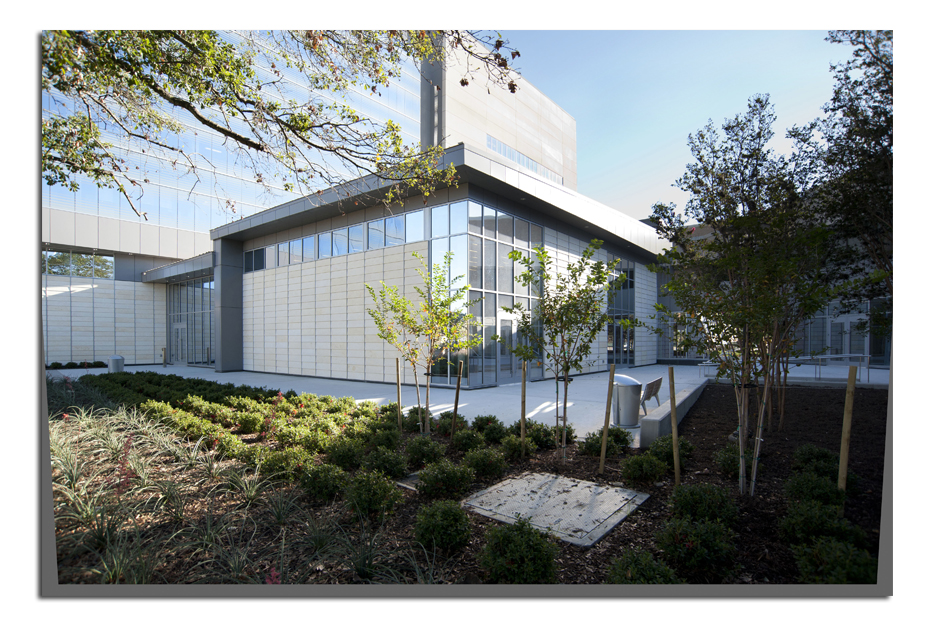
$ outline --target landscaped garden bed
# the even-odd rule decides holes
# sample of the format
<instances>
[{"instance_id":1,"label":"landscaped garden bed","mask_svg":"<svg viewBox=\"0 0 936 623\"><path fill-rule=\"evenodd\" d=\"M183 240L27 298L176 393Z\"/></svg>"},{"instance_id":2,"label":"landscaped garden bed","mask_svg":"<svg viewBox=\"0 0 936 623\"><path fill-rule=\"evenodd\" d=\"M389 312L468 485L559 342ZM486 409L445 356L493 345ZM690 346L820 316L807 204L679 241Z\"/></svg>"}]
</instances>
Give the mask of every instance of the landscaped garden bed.
<instances>
[{"instance_id":1,"label":"landscaped garden bed","mask_svg":"<svg viewBox=\"0 0 936 623\"><path fill-rule=\"evenodd\" d=\"M436 418L430 436L419 434L417 412L406 413L400 434L395 405L383 407L341 398L224 385L152 373L118 373L50 383L50 426L59 582L228 583L471 583L525 581L567 583L646 582L744 583L867 582L873 575L879 539L886 421L886 391L856 390L844 518L831 475L840 442L845 390L789 388L784 429L765 436L754 496L740 496L727 454L728 438L738 425L732 388L710 385L680 425L682 485L676 489L665 442L646 451L627 449L624 435L600 475L592 437L559 452L549 447L555 431L542 423L531 424L527 433L540 447L523 459L514 430L478 413L456 421L456 434L450 438L452 416ZM551 473L650 493L650 498L591 549L540 536L522 521L512 528L448 504L500 480L527 472ZM422 469L415 491L393 485L393 480Z\"/></svg>"}]
</instances>

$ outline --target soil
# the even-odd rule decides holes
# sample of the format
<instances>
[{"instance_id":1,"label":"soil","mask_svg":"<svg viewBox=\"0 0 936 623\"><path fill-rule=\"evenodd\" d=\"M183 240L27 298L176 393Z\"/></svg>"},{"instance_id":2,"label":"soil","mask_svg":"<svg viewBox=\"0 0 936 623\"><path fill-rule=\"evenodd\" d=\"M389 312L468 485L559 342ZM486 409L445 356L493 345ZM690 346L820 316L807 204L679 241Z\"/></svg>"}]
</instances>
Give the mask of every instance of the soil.
<instances>
[{"instance_id":1,"label":"soil","mask_svg":"<svg viewBox=\"0 0 936 623\"><path fill-rule=\"evenodd\" d=\"M839 453L846 390L793 387L787 389L785 416L782 431L770 430L764 437L754 496L738 495L740 518L736 528L739 570L724 582L738 584L766 584L797 583L797 571L792 551L779 534L777 521L785 514L787 500L782 487L791 474L791 455L798 446L808 443ZM848 468L857 478L858 486L848 492L844 516L868 533L872 555L878 551L885 451L887 390L857 389L855 393ZM624 485L650 494L649 499L594 546L586 549L560 541L557 582L565 584L604 584L611 562L629 547L658 553L653 537L672 514L666 503L675 485L672 472L661 482L644 486ZM738 424L733 388L722 385L709 385L679 425L679 435L695 446L691 456L682 460L681 483L712 483L737 493L738 480L721 475L712 456L725 446ZM554 450L540 452L525 461L511 464L504 479L527 472L545 472L601 483L620 483L619 457L606 461L605 474L598 474L598 459L582 455L570 444L564 461ZM467 547L453 557L435 564L436 583L482 583L485 576L476 559L485 542L485 531L497 522L470 512L472 537ZM413 525L420 506L426 502L409 490L380 529L385 564L405 568L401 553L413 540ZM338 584L364 582L348 565L321 560L303 563L298 551L295 561L306 566L302 582ZM87 573L95 557L63 557L60 551L60 583L100 581ZM158 581L178 583L207 580L190 577L192 557L186 556L184 564L182 558L170 557L161 568ZM313 504L303 497L306 507L318 518L331 517L351 526L350 518L340 502L329 505ZM217 499L187 510L195 518L210 504L216 513L235 503ZM265 521L275 543L290 541L292 528L279 528ZM256 553L257 569L262 569L261 558L273 563L277 558L267 550ZM449 457L458 462L460 455L449 450ZM493 484L475 483L473 491ZM638 449L628 449L627 454L641 453Z\"/></svg>"}]
</instances>

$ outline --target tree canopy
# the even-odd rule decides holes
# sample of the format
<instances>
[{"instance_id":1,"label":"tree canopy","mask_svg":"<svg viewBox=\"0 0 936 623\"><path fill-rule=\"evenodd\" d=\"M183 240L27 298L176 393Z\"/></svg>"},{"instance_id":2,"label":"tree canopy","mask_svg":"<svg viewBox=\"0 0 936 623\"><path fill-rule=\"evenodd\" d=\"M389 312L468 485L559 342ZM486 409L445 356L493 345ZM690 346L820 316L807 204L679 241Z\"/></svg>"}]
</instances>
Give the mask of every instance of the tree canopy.
<instances>
[{"instance_id":1,"label":"tree canopy","mask_svg":"<svg viewBox=\"0 0 936 623\"><path fill-rule=\"evenodd\" d=\"M454 182L454 168L440 168L441 149L404 144L400 126L394 122L378 123L346 103L344 96L352 91L377 94L400 74L403 62L446 62L453 50L459 50L463 86L478 73L513 92L518 88L508 62L520 54L499 37L460 31L246 31L227 36L214 31L74 31L43 31L41 88L50 95L50 109L42 119L42 176L46 183L79 190L78 174L89 178L100 187L118 188L137 213L147 171L137 172L126 156L130 144L144 153L194 172L212 168L212 163L175 139L185 129L179 118L195 128L217 133L254 180L268 188L308 193L354 178L373 174L390 185L385 201L399 200L405 188L415 188L427 195L436 185Z\"/></svg>"}]
</instances>

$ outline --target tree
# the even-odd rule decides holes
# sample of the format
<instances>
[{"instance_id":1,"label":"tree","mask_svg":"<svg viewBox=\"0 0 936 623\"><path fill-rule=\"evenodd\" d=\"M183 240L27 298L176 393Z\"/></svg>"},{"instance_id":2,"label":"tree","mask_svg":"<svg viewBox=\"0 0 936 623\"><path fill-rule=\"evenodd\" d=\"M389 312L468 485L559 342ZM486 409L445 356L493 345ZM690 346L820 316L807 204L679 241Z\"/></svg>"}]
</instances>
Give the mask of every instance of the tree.
<instances>
[{"instance_id":1,"label":"tree","mask_svg":"<svg viewBox=\"0 0 936 623\"><path fill-rule=\"evenodd\" d=\"M215 31L43 31L42 36L42 88L50 97L52 112L42 119L42 175L47 184L79 190L77 175L87 176L100 187L117 188L139 216L146 216L138 206L148 171L137 171L127 158L129 145L194 173L214 165L174 140L184 127L170 112L181 113L193 126L221 134L227 147L262 185L310 193L349 179L371 174L391 186L384 199L390 204L409 187L428 195L436 185L454 182L454 167L439 168L441 148L435 147L421 153L419 146L403 145L400 126L390 121L382 125L366 118L341 100L353 89L376 94L399 74L404 61L444 62L449 51L458 50L466 62L462 84L482 70L493 83L517 90L508 62L520 54L500 39L459 31L290 31L237 33L238 43L228 43ZM300 92L291 81L298 77L305 80L312 93Z\"/></svg>"},{"instance_id":2,"label":"tree","mask_svg":"<svg viewBox=\"0 0 936 623\"><path fill-rule=\"evenodd\" d=\"M380 291L376 291L370 284L364 284L374 303L367 311L377 327L379 337L399 350L404 360L410 364L415 374L420 367L426 371L426 415L424 432L429 432L431 414L429 410L430 401L431 371L433 364L446 358L445 351L459 351L477 346L483 340L480 335L469 336L469 328L475 324L466 307L469 285L455 286L465 275L450 277L450 268L453 256L451 252L445 254L443 264L435 264L430 271L423 257L414 251L413 256L419 259L422 267L416 269L423 286L415 286L419 303L402 296L396 286L388 286L382 282ZM417 385L417 400L419 400L419 390Z\"/></svg>"},{"instance_id":3,"label":"tree","mask_svg":"<svg viewBox=\"0 0 936 623\"><path fill-rule=\"evenodd\" d=\"M612 319L607 313L607 292L618 286L618 280L612 279L612 272L619 260L604 262L591 260L603 243L594 238L577 261L561 271L552 270L552 258L543 246L535 248L533 256L528 257L519 251L513 251L508 255L513 261L522 264L526 269L514 279L525 286L532 286L538 297L528 310L519 303L502 309L517 316L520 340L513 347L496 335L491 338L502 343L514 354L524 361L537 361L545 357L545 367L552 371L556 380L556 426L559 430L559 378L563 385L562 414L562 438L557 440L557 449L560 445L565 458L568 390L571 371L581 372L590 355L593 342Z\"/></svg>"},{"instance_id":4,"label":"tree","mask_svg":"<svg viewBox=\"0 0 936 623\"><path fill-rule=\"evenodd\" d=\"M830 31L825 41L853 46L852 60L832 67L835 83L832 99L822 107L827 116L801 127L791 128L789 135L798 141L800 150L813 166L814 207L830 226L843 247L850 247L853 253L842 261L852 270L852 287L843 293L844 308L855 302L893 296L893 31ZM889 328L890 321L883 313L874 324Z\"/></svg>"},{"instance_id":5,"label":"tree","mask_svg":"<svg viewBox=\"0 0 936 623\"><path fill-rule=\"evenodd\" d=\"M671 205L654 205L653 221L659 234L673 244L650 269L670 276L663 288L672 296L679 310L672 311L659 304L656 308L665 322L679 316L684 346L703 351L718 363L718 377L729 377L735 389L738 409L740 462L739 489L746 490L745 452L748 438L748 387L759 386L758 377L764 377L763 390L760 394L750 492L753 496L766 401L785 349L789 349L794 328L834 298L841 276L828 266L836 251L828 226L814 215L809 190L810 173L796 166L801 160L776 156L768 146L775 117L768 96L756 95L749 100L747 112L723 123L720 133L711 122L688 140L694 159L676 185L691 195L683 216ZM697 236L687 223L692 218L707 235ZM660 334L661 327L648 327Z\"/></svg>"}]
</instances>

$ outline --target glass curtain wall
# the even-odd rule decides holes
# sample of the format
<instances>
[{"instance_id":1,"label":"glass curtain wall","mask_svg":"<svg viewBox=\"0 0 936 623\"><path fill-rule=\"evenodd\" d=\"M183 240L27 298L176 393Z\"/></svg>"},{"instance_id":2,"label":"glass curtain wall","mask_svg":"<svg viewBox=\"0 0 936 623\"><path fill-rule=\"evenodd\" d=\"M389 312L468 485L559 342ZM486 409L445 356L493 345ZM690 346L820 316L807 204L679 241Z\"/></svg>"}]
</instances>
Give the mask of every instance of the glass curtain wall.
<instances>
[{"instance_id":1,"label":"glass curtain wall","mask_svg":"<svg viewBox=\"0 0 936 623\"><path fill-rule=\"evenodd\" d=\"M431 265L443 265L445 253L451 252L453 257L448 278L452 286L469 285L468 303L463 311L471 315L476 325L468 329L472 336L481 335L483 341L469 352L440 349L437 354L442 358L431 368L431 381L440 384L456 384L459 360L464 362L462 383L472 387L520 382L522 361L511 353L509 348L519 339L516 316L501 309L518 303L526 309L535 309L537 294L514 280L522 268L508 257L514 249L529 257L532 247L543 245L543 227L470 200L430 208L429 212L431 237L430 260ZM528 363L528 380L542 379L542 360ZM503 339L504 343L493 342L495 333Z\"/></svg>"},{"instance_id":2,"label":"glass curtain wall","mask_svg":"<svg viewBox=\"0 0 936 623\"><path fill-rule=\"evenodd\" d=\"M607 358L608 364L614 364L618 367L633 366L634 362L635 342L633 329L626 329L619 324L626 319L633 320L635 316L635 284L634 280L635 262L612 256L609 260L618 259L618 264L612 272L612 280L624 275L620 287L608 292L608 314L612 319L607 328Z\"/></svg>"},{"instance_id":3,"label":"glass curtain wall","mask_svg":"<svg viewBox=\"0 0 936 623\"><path fill-rule=\"evenodd\" d=\"M170 363L200 366L214 366L213 339L214 335L213 292L214 288L213 277L205 277L167 285L167 301L168 311L168 341L167 356Z\"/></svg>"}]
</instances>

